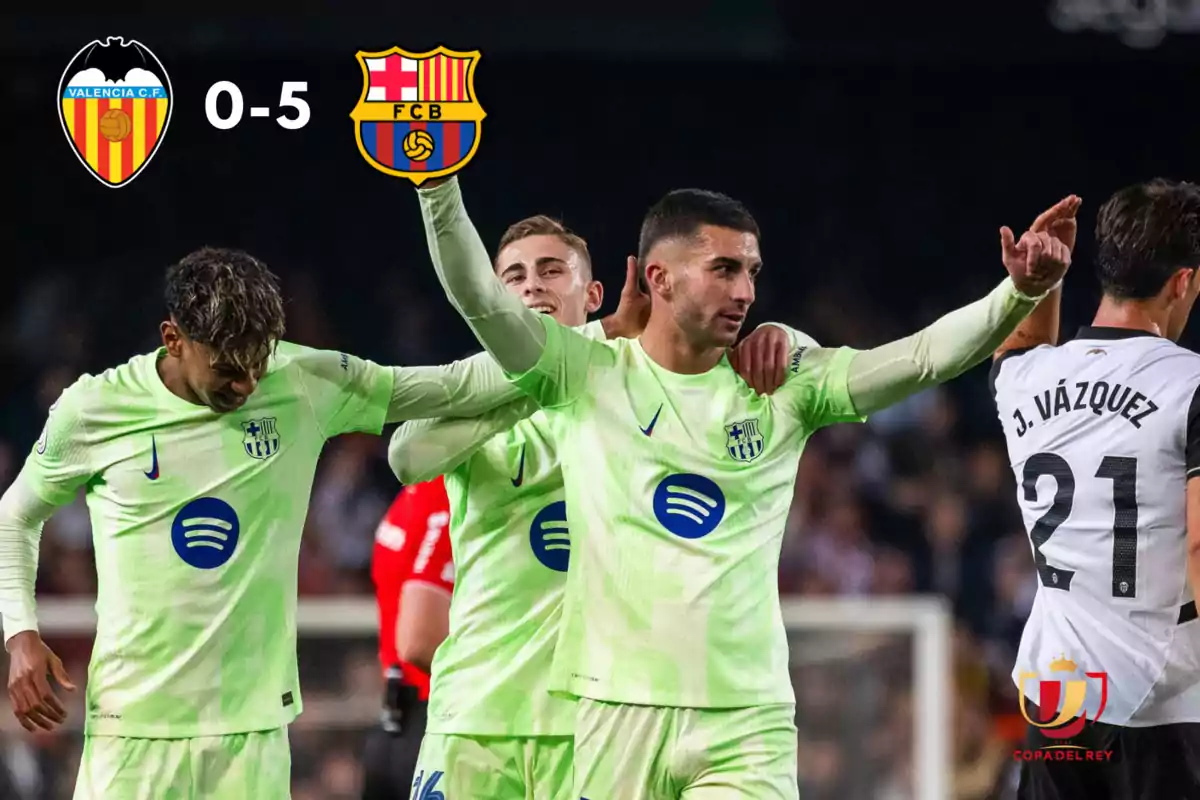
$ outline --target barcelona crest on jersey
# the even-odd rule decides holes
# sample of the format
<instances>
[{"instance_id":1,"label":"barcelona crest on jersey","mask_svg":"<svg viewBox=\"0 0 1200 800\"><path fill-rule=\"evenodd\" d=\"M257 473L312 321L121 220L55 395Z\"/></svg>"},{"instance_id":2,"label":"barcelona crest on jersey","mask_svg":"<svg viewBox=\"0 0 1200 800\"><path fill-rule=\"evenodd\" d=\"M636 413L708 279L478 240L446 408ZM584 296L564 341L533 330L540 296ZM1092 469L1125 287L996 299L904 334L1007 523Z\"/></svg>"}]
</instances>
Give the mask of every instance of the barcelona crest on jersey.
<instances>
[{"instance_id":1,"label":"barcelona crest on jersey","mask_svg":"<svg viewBox=\"0 0 1200 800\"><path fill-rule=\"evenodd\" d=\"M243 443L245 451L250 457L261 460L268 458L276 453L280 446L280 438L277 428L275 418L262 418L241 423L244 433Z\"/></svg>"},{"instance_id":2,"label":"barcelona crest on jersey","mask_svg":"<svg viewBox=\"0 0 1200 800\"><path fill-rule=\"evenodd\" d=\"M724 427L727 433L727 449L731 457L738 461L749 462L756 458L763 452L765 441L759 430L757 419L748 419Z\"/></svg>"}]
</instances>

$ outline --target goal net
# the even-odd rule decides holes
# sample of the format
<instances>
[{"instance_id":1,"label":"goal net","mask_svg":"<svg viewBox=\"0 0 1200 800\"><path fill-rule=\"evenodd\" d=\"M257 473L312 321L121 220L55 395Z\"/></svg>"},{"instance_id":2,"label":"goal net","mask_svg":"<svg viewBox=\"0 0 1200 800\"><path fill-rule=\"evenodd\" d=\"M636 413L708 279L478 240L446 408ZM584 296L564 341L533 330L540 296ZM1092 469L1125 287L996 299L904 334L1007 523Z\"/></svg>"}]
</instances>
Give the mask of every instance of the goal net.
<instances>
[{"instance_id":1,"label":"goal net","mask_svg":"<svg viewBox=\"0 0 1200 800\"><path fill-rule=\"evenodd\" d=\"M858 800L949 800L950 614L940 598L787 599L782 609L790 640L799 732L798 762L803 799ZM376 651L376 610L372 600L355 598L348 600L305 600L299 605L299 662L305 709L289 732L293 751L293 800L318 800L357 797L363 739L377 721L381 697ZM70 718L61 733L28 735L13 718L7 697L0 698L0 797L70 799L82 743L83 691L94 621L93 600L45 600L38 604L42 635L62 658L80 690L66 698ZM7 676L7 657L0 653L0 666Z\"/></svg>"}]
</instances>

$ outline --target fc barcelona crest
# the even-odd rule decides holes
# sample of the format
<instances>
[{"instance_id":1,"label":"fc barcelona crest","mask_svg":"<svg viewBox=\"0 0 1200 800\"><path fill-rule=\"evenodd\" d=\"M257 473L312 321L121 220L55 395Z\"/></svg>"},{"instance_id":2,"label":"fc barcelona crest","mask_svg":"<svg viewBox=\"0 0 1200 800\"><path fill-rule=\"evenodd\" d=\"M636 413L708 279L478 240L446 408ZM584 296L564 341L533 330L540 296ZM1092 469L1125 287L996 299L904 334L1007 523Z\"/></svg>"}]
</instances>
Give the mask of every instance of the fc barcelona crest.
<instances>
[{"instance_id":1,"label":"fc barcelona crest","mask_svg":"<svg viewBox=\"0 0 1200 800\"><path fill-rule=\"evenodd\" d=\"M731 457L738 461L745 462L751 461L758 457L763 451L765 444L764 438L759 431L758 419L750 419L725 426L727 434L727 449Z\"/></svg>"},{"instance_id":2,"label":"fc barcelona crest","mask_svg":"<svg viewBox=\"0 0 1200 800\"><path fill-rule=\"evenodd\" d=\"M268 458L276 453L280 446L280 438L277 428L275 418L264 418L243 422L244 438L243 442L245 451L250 457L261 460Z\"/></svg>"},{"instance_id":3,"label":"fc barcelona crest","mask_svg":"<svg viewBox=\"0 0 1200 800\"><path fill-rule=\"evenodd\" d=\"M172 92L168 74L156 56L139 41L108 36L104 42L95 40L84 46L73 58L63 73L58 90L58 112L64 133L81 164L103 185L114 188L126 185L142 172L161 146L171 116Z\"/></svg>"},{"instance_id":4,"label":"fc barcelona crest","mask_svg":"<svg viewBox=\"0 0 1200 800\"><path fill-rule=\"evenodd\" d=\"M473 79L480 56L480 51L459 52L440 47L425 53L411 53L398 47L378 52L359 51L356 56L363 73L363 87L361 97L350 115L355 124L355 136L360 153L372 167L387 174L409 179L418 186L428 179L450 175L462 169L474 157L479 145L482 121L486 115L476 96Z\"/></svg>"}]
</instances>

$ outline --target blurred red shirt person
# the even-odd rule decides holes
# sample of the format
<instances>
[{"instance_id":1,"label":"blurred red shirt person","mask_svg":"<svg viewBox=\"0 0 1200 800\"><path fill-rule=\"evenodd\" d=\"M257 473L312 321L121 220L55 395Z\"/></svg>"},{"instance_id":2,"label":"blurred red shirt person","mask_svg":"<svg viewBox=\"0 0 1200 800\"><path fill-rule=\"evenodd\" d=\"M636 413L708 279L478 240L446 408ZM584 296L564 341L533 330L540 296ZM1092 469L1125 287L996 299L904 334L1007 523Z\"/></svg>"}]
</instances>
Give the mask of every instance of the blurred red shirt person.
<instances>
[{"instance_id":1,"label":"blurred red shirt person","mask_svg":"<svg viewBox=\"0 0 1200 800\"><path fill-rule=\"evenodd\" d=\"M450 512L443 480L439 479L405 487L397 496L377 529L372 561L372 576L375 584L379 614L380 663L385 679L385 691L379 726L369 733L364 748L362 800L395 800L409 797L427 721L428 670L433 654L447 634L450 598L454 575L448 531ZM403 655L417 663L406 663Z\"/></svg>"},{"instance_id":2,"label":"blurred red shirt person","mask_svg":"<svg viewBox=\"0 0 1200 800\"><path fill-rule=\"evenodd\" d=\"M451 593L453 588L454 574L448 528L450 516L448 499L442 477L427 482L404 487L395 499L377 529L372 561L372 576L376 589L380 626L379 634L381 667L385 676L390 668L399 666L407 683L417 688L419 700L427 701L429 692L429 675L421 669L402 660L397 651L396 635L402 588L409 581L424 583Z\"/></svg>"}]
</instances>

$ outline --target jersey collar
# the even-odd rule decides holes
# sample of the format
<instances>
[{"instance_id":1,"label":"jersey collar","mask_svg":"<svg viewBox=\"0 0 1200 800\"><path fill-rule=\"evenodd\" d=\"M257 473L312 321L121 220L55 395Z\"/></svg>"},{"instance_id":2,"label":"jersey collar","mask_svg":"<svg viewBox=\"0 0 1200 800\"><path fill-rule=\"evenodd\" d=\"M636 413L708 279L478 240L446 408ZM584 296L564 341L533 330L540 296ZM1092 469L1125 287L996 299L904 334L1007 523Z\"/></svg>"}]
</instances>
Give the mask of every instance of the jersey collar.
<instances>
[{"instance_id":1,"label":"jersey collar","mask_svg":"<svg viewBox=\"0 0 1200 800\"><path fill-rule=\"evenodd\" d=\"M1150 331L1104 326L1081 326L1078 330L1075 338L1086 340L1115 340L1138 337L1147 337L1162 338Z\"/></svg>"}]
</instances>

